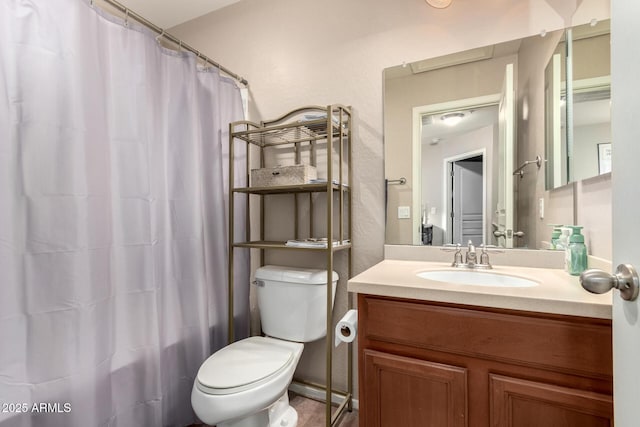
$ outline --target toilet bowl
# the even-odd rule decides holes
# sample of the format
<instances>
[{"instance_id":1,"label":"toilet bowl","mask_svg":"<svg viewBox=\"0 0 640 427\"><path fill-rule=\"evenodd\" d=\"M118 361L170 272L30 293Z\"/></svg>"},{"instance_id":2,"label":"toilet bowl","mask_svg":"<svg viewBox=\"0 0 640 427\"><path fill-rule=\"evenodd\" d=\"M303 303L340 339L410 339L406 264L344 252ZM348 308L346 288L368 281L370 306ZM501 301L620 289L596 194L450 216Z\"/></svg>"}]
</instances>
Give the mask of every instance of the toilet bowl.
<instances>
[{"instance_id":1,"label":"toilet bowl","mask_svg":"<svg viewBox=\"0 0 640 427\"><path fill-rule=\"evenodd\" d=\"M298 415L289 405L287 391L304 348L304 344L326 336L327 271L275 266L263 266L256 271L256 289L263 331L267 336L250 337L230 344L210 356L201 366L193 385L191 398L193 409L201 421L219 427L296 427ZM338 275L332 271L332 285L334 298Z\"/></svg>"},{"instance_id":2,"label":"toilet bowl","mask_svg":"<svg viewBox=\"0 0 640 427\"><path fill-rule=\"evenodd\" d=\"M293 409L289 407L286 393L303 350L303 344L266 337L251 337L232 344L215 353L204 362L199 371L192 390L192 405L200 420L210 425L221 427L237 427L296 426L297 415Z\"/></svg>"}]
</instances>

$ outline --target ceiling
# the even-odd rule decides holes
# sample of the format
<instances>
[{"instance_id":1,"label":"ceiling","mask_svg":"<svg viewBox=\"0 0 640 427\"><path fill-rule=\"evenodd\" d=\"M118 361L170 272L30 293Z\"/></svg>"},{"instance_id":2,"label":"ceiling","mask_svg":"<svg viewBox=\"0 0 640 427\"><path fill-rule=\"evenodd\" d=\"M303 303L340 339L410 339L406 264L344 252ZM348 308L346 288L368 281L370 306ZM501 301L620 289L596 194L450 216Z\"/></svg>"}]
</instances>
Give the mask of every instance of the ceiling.
<instances>
[{"instance_id":1,"label":"ceiling","mask_svg":"<svg viewBox=\"0 0 640 427\"><path fill-rule=\"evenodd\" d=\"M140 15L154 24L162 28L167 29L211 12L237 2L241 0L190 0L186 1L166 0L118 0L121 4Z\"/></svg>"},{"instance_id":2,"label":"ceiling","mask_svg":"<svg viewBox=\"0 0 640 427\"><path fill-rule=\"evenodd\" d=\"M483 107L470 109L455 110L465 114L464 118L454 126L447 125L441 120L441 116L445 113L439 113L423 117L422 138L422 144L427 144L434 145L438 143L446 143L447 140L484 127L498 123L498 105L492 105Z\"/></svg>"}]
</instances>

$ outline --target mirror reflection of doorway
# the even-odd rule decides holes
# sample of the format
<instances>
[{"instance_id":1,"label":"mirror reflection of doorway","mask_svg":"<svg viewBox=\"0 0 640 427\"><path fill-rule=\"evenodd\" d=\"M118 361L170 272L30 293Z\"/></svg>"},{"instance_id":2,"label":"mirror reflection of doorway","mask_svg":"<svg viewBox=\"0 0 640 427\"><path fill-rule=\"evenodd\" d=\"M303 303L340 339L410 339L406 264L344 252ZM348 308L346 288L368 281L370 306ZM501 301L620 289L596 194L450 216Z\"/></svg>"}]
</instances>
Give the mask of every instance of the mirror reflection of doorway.
<instances>
[{"instance_id":1,"label":"mirror reflection of doorway","mask_svg":"<svg viewBox=\"0 0 640 427\"><path fill-rule=\"evenodd\" d=\"M483 230L484 220L484 156L481 155L449 162L450 180L449 188L451 200L449 214L451 221L448 243L465 245L470 242L477 246L484 242L484 234Z\"/></svg>"},{"instance_id":2,"label":"mirror reflection of doorway","mask_svg":"<svg viewBox=\"0 0 640 427\"><path fill-rule=\"evenodd\" d=\"M484 195L484 243L509 247L511 242L505 239L500 241L493 236L494 228L510 231L513 227L513 172L515 141L514 87L513 83L514 65L508 62L505 66L503 90L496 94L413 107L412 188L413 222L413 244L423 244L420 233L427 225L432 231L432 245L442 245L452 240L448 214L446 192L444 182L449 179L443 172L443 159L483 148L486 153L484 157L486 185Z\"/></svg>"},{"instance_id":3,"label":"mirror reflection of doorway","mask_svg":"<svg viewBox=\"0 0 640 427\"><path fill-rule=\"evenodd\" d=\"M497 100L487 100L484 105L470 104L473 106L422 114L421 127L420 198L423 228L425 221L432 234L432 244L437 246L445 244L458 243L466 245L470 239L475 244L496 244L491 232L491 225L494 221L492 214L496 207L499 182L497 175L499 150L498 106ZM452 210L463 213L460 209L455 209L452 197L463 190L467 196L455 204L465 205L464 200L472 200L468 197L473 195L476 206L473 220L465 213L464 221L461 216L451 216ZM460 167L467 166L461 169L458 175L463 177L462 186L456 192L452 186L451 170L456 164ZM454 125L446 124L445 119L453 114L460 116L460 120ZM474 177L469 168L476 166L478 170ZM461 99L460 104L469 102Z\"/></svg>"}]
</instances>

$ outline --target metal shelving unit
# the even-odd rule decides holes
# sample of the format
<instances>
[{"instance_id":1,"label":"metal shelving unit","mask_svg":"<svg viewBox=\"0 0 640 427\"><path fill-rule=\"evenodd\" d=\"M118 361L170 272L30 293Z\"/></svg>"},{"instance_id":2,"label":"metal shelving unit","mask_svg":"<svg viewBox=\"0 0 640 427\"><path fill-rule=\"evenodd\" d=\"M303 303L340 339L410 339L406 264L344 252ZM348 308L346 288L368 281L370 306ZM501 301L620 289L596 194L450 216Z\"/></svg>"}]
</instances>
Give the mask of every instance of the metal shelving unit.
<instances>
[{"instance_id":1,"label":"metal shelving unit","mask_svg":"<svg viewBox=\"0 0 640 427\"><path fill-rule=\"evenodd\" d=\"M353 355L352 343L347 344L347 391L334 390L332 378L333 368L332 352L334 339L332 273L334 269L334 256L341 252L346 252L348 269L346 280L352 276L351 238L352 234L352 175L351 171L352 161L352 119L350 107L336 104L327 106L307 106L292 111L274 120L257 123L242 121L229 123L229 176L234 177L233 162L234 145L240 141L246 143L247 161L247 173L250 169L252 146L258 147L261 168L265 166L265 149L293 150L295 164L300 164L303 150L307 150L310 165L316 166L318 149L326 152L326 182L264 187L251 186L248 173L245 187L236 187L230 178L229 247L229 341L234 341L233 320L233 270L234 260L233 253L235 248L250 248L260 250L261 265L264 265L264 253L268 250L306 251L326 256L327 281L326 370L325 384L319 387L325 391L326 406L326 427L334 426L345 410L352 411L353 383L352 361ZM299 239L298 209L306 193L310 214L308 236L314 235L313 193L326 193L326 236L331 240L338 241L338 245L328 244L324 247L299 247L287 246L285 241L265 241L265 196L289 194L294 198L294 239ZM247 233L243 241L236 241L233 230L235 194L246 194ZM250 195L260 196L260 240L251 240L250 218L251 214ZM332 413L332 398L335 394L342 397L337 409ZM333 163L337 159L337 168ZM347 218L348 226L344 226Z\"/></svg>"}]
</instances>

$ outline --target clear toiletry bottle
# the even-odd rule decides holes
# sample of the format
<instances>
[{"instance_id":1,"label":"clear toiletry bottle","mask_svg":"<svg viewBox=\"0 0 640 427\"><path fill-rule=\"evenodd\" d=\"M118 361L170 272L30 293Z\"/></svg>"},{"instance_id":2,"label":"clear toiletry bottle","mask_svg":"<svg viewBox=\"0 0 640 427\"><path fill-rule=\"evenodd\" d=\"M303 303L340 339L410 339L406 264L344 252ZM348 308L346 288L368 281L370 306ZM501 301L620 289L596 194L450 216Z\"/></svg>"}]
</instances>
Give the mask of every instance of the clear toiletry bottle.
<instances>
[{"instance_id":1,"label":"clear toiletry bottle","mask_svg":"<svg viewBox=\"0 0 640 427\"><path fill-rule=\"evenodd\" d=\"M581 233L582 226L571 226L573 233L570 237L569 248L568 246L569 258L569 268L568 272L572 275L580 275L587 267L587 249L584 241L584 237Z\"/></svg>"},{"instance_id":2,"label":"clear toiletry bottle","mask_svg":"<svg viewBox=\"0 0 640 427\"><path fill-rule=\"evenodd\" d=\"M563 250L565 253L564 269L568 272L570 271L570 259L569 240L571 233L571 229L567 226L561 226L561 234L558 240L556 248L559 250Z\"/></svg>"},{"instance_id":3,"label":"clear toiletry bottle","mask_svg":"<svg viewBox=\"0 0 640 427\"><path fill-rule=\"evenodd\" d=\"M554 228L551 239L551 245L550 249L554 250L558 249L562 249L561 244L559 248L559 239L561 234L561 230L558 228Z\"/></svg>"},{"instance_id":4,"label":"clear toiletry bottle","mask_svg":"<svg viewBox=\"0 0 640 427\"><path fill-rule=\"evenodd\" d=\"M557 249L567 249L569 244L569 238L571 234L571 230L569 227L571 226L562 226L560 227L561 233L559 237L557 245Z\"/></svg>"}]
</instances>

